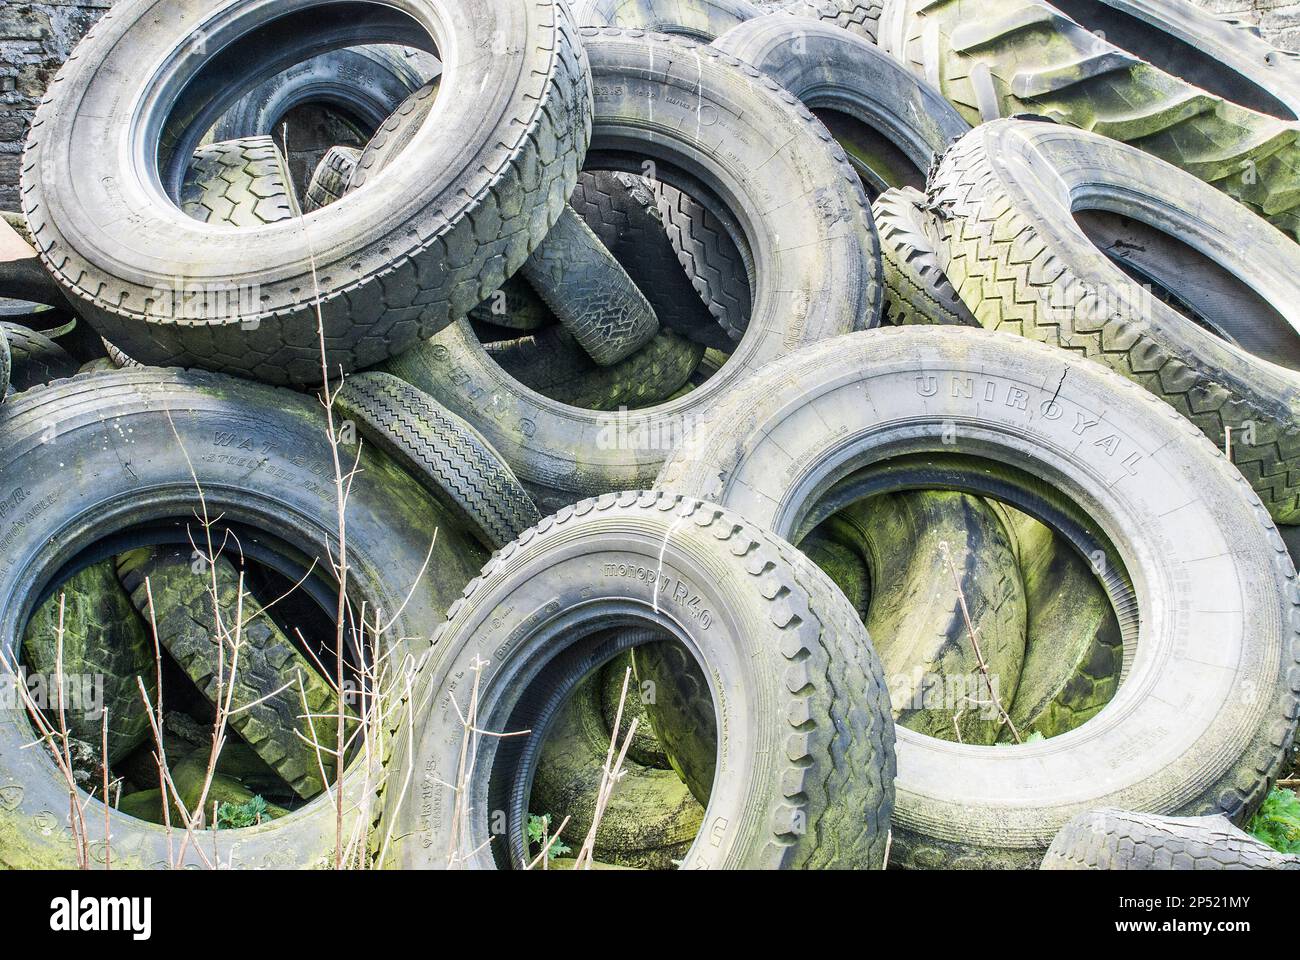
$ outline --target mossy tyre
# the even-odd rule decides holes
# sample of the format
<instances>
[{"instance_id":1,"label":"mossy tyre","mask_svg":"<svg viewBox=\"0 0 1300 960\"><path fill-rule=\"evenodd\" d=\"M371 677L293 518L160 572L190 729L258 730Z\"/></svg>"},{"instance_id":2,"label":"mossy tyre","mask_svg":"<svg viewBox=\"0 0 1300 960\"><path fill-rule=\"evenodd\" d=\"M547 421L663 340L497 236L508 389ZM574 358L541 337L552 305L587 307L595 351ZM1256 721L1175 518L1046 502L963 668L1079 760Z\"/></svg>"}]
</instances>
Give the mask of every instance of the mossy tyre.
<instances>
[{"instance_id":1,"label":"mossy tyre","mask_svg":"<svg viewBox=\"0 0 1300 960\"><path fill-rule=\"evenodd\" d=\"M1221 815L1202 817L1165 817L1112 809L1103 809L1079 815L1064 826L1047 851L1040 868L1047 870L1300 870L1300 856L1283 854L1239 829Z\"/></svg>"},{"instance_id":2,"label":"mossy tyre","mask_svg":"<svg viewBox=\"0 0 1300 960\"><path fill-rule=\"evenodd\" d=\"M905 866L1034 867L1061 826L1077 813L1107 805L1171 815L1225 814L1237 820L1257 808L1292 748L1300 695L1300 615L1295 570L1267 512L1240 474L1175 410L1096 363L1009 335L959 327L885 328L814 345L770 366L760 385L738 393L666 463L660 482L665 489L711 499L782 535L791 535L864 495L898 489L948 488L998 498L1065 534L1084 556L1095 555L1125 640L1125 678L1112 700L1085 725L1055 738L1016 746L968 746L898 731L899 768L891 863Z\"/></svg>"},{"instance_id":3,"label":"mossy tyre","mask_svg":"<svg viewBox=\"0 0 1300 960\"><path fill-rule=\"evenodd\" d=\"M717 730L716 772L699 835L684 856L683 867L876 867L883 863L893 791L892 728L880 668L853 609L825 575L789 545L717 506L660 492L624 492L581 502L561 511L497 554L468 587L435 641L436 658L428 667L430 713L414 725L412 801L390 807L380 833L401 866L518 866L529 861L524 831L533 770L554 713L580 681L650 634L687 651L708 677ZM532 731L526 736L481 738L472 765L459 766L470 691L477 690L476 725L485 731ZM495 822L506 831L489 844ZM408 752L399 742L394 757Z\"/></svg>"},{"instance_id":4,"label":"mossy tyre","mask_svg":"<svg viewBox=\"0 0 1300 960\"><path fill-rule=\"evenodd\" d=\"M96 24L58 74L32 123L21 184L24 209L44 261L97 331L144 363L204 366L280 383L321 381L317 309L322 317L330 369L366 367L426 338L482 301L525 261L559 216L587 149L591 97L590 76L567 4L554 0L498 4L485 0L394 0L384 3L295 0L270 5L252 0L144 0L115 6ZM305 48L315 52L371 43L397 43L437 53L443 61L442 96L405 148L421 162L397 165L339 202L300 218L234 231L196 222L179 211L180 185L190 158L210 126L247 91L302 59ZM240 293L237 310L210 303L213 288ZM480 56L503 44L518 56ZM201 49L193 43L197 24L208 42Z\"/></svg>"},{"instance_id":5,"label":"mossy tyre","mask_svg":"<svg viewBox=\"0 0 1300 960\"><path fill-rule=\"evenodd\" d=\"M1156 158L1105 137L1053 124L1003 119L974 129L945 155L931 185L930 206L940 266L970 311L984 327L1007 330L1087 355L1147 388L1179 411L1231 456L1279 523L1300 521L1300 253L1300 247L1242 206Z\"/></svg>"},{"instance_id":6,"label":"mossy tyre","mask_svg":"<svg viewBox=\"0 0 1300 960\"><path fill-rule=\"evenodd\" d=\"M879 44L912 71L938 87L972 124L1021 115L1039 116L1131 144L1202 179L1246 205L1296 239L1300 239L1300 136L1296 124L1295 83L1259 82L1269 52L1260 40L1241 30L1235 42L1222 42L1223 24L1191 4L1160 2L1136 4L1114 0L934 0L895 0L882 15ZM1183 42L1174 30L1152 29L1162 12L1176 9L1184 20L1194 22L1195 41Z\"/></svg>"},{"instance_id":7,"label":"mossy tyre","mask_svg":"<svg viewBox=\"0 0 1300 960\"><path fill-rule=\"evenodd\" d=\"M459 324L389 362L385 369L413 383L480 428L524 482L580 496L650 485L665 455L703 412L767 361L796 346L878 324L882 298L878 244L866 198L843 153L816 120L794 97L752 68L709 47L688 47L678 39L630 31L584 29L583 36L593 73L604 93L597 99L590 167L640 172L646 158L655 161L658 177L669 182L698 181L724 200L744 228L755 254L758 285L749 327L729 361L716 375L684 397L643 409L603 413L560 404L522 386L488 357L467 325ZM725 141L734 157L722 157L718 143Z\"/></svg>"},{"instance_id":8,"label":"mossy tyre","mask_svg":"<svg viewBox=\"0 0 1300 960\"><path fill-rule=\"evenodd\" d=\"M45 593L84 564L98 562L144 542L189 545L198 502L194 474L202 487L210 517L239 536L244 552L293 579L310 583L329 566L330 550L336 549L333 460L323 433L322 413L316 399L203 372L137 369L80 376L13 397L0 407L0 485L13 492L0 519L4 561L0 566L0 636L7 651L20 656L24 627ZM431 633L462 586L487 553L463 534L411 477L377 451L365 450L351 489L348 519L349 592L354 609L381 610L395 622L379 643L393 649L395 661L425 654ZM74 867L75 852L66 818L70 804L66 784L44 749L26 749L36 736L20 708L6 706L0 730L0 863L8 867ZM187 850L187 865L215 858L230 866L293 867L329 865L335 848L334 806L322 796L280 820L247 830L222 831ZM165 829L110 812L113 868L170 864ZM373 813L362 760L348 768L343 779L349 822ZM105 815L97 800L87 800L91 859L103 864ZM325 582L324 609L333 598Z\"/></svg>"}]
</instances>

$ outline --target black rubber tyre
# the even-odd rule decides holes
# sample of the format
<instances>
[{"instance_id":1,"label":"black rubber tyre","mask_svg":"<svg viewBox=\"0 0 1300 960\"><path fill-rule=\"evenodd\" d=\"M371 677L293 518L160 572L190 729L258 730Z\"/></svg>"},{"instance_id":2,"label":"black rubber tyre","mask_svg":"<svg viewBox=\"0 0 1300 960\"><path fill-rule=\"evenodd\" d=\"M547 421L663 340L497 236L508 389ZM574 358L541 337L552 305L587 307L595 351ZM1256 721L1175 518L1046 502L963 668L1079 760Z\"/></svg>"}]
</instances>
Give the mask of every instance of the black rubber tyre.
<instances>
[{"instance_id":1,"label":"black rubber tyre","mask_svg":"<svg viewBox=\"0 0 1300 960\"><path fill-rule=\"evenodd\" d=\"M568 332L599 366L609 366L622 361L650 342L659 331L659 324L652 307L616 259L572 208L566 206L565 211L520 272L552 311Z\"/></svg>"},{"instance_id":2,"label":"black rubber tyre","mask_svg":"<svg viewBox=\"0 0 1300 960\"><path fill-rule=\"evenodd\" d=\"M769 78L710 47L689 47L674 38L630 32L583 30L584 41L595 79L617 95L598 99L590 163L596 169L639 170L647 156L655 161L658 180L674 183L682 170L736 205L736 217L755 232L750 247L762 253L755 274L759 285L749 328L728 364L704 385L676 401L629 413L606 414L567 407L522 387L491 360L471 335L456 327L390 363L389 371L409 380L479 427L524 482L579 495L650 484L665 454L701 414L764 363L798 345L878 323L881 300L878 245L864 194L843 154L815 118ZM717 146L722 128L735 131L728 139L736 158L722 158ZM689 77L677 65L693 63ZM714 123L699 123L702 110Z\"/></svg>"},{"instance_id":3,"label":"black rubber tyre","mask_svg":"<svg viewBox=\"0 0 1300 960\"><path fill-rule=\"evenodd\" d=\"M503 547L541 519L535 505L508 466L478 431L410 384L388 374L370 372L351 377L337 394L336 407L342 415L356 421L361 435L403 466L491 549Z\"/></svg>"},{"instance_id":4,"label":"black rubber tyre","mask_svg":"<svg viewBox=\"0 0 1300 960\"><path fill-rule=\"evenodd\" d=\"M1098 564L1126 643L1125 678L1112 701L1085 726L1062 736L1021 746L965 747L898 730L899 776L891 862L906 866L1034 867L1061 826L1078 813L1111 803L1162 814L1250 816L1292 750L1300 695L1300 600L1293 566L1270 518L1243 478L1191 424L1151 395L1090 360L1012 336L957 327L917 326L872 331L817 344L772 365L763 378L722 404L664 466L663 488L712 498L785 536L872 492L943 488L997 498L1055 528Z\"/></svg>"},{"instance_id":5,"label":"black rubber tyre","mask_svg":"<svg viewBox=\"0 0 1300 960\"><path fill-rule=\"evenodd\" d=\"M741 22L760 15L762 10L746 0L580 0L575 6L575 14L582 26L639 29L670 35L706 44Z\"/></svg>"},{"instance_id":6,"label":"black rubber tyre","mask_svg":"<svg viewBox=\"0 0 1300 960\"><path fill-rule=\"evenodd\" d=\"M301 214L284 158L271 136L258 136L211 144L197 149L186 174L181 193L181 210L189 216L202 222L248 228L295 219Z\"/></svg>"},{"instance_id":7,"label":"black rubber tyre","mask_svg":"<svg viewBox=\"0 0 1300 960\"><path fill-rule=\"evenodd\" d=\"M1129 143L1214 185L1300 240L1300 141L1294 125L1297 113L1231 65L1250 56L1244 49L1225 62L1200 47L1199 37L1189 44L1120 13L1127 25L1117 22L1114 10L1094 0L1065 0L1057 6L1038 0L896 0L882 16L879 44L913 71L938 86L972 124L1019 115L1036 115ZM1189 4L1179 4L1183 17L1204 23L1211 33L1223 26ZM1078 23L1060 10L1078 12L1084 20Z\"/></svg>"},{"instance_id":8,"label":"black rubber tyre","mask_svg":"<svg viewBox=\"0 0 1300 960\"><path fill-rule=\"evenodd\" d=\"M335 759L326 752L335 749L338 699L330 684L271 617L262 612L241 580L238 566L224 555L196 567L190 551L138 549L120 555L116 561L117 575L140 616L148 618L160 644L213 705L230 701L230 725L264 762L268 763L302 799L310 799L335 781ZM233 639L241 637L237 662Z\"/></svg>"},{"instance_id":9,"label":"black rubber tyre","mask_svg":"<svg viewBox=\"0 0 1300 960\"><path fill-rule=\"evenodd\" d=\"M661 324L681 336L715 347L732 350L735 342L718 324L703 302L679 261L675 250L668 238L652 184L635 174L601 171L583 171L570 203L608 250L612 253L648 300Z\"/></svg>"},{"instance_id":10,"label":"black rubber tyre","mask_svg":"<svg viewBox=\"0 0 1300 960\"><path fill-rule=\"evenodd\" d=\"M701 827L704 810L672 770L646 767L630 757L630 751L622 766L623 774L612 795L597 830L594 852L596 860L620 866L667 871L688 852ZM595 677L581 683L554 718L537 764L529 802L530 813L549 816L552 831L568 816L569 821L561 840L577 852L590 830L612 734L602 715L600 684ZM622 684L623 671L617 671L619 688L615 693L615 708Z\"/></svg>"},{"instance_id":11,"label":"black rubber tyre","mask_svg":"<svg viewBox=\"0 0 1300 960\"><path fill-rule=\"evenodd\" d=\"M8 380L10 386L17 392L55 380L73 376L80 366L59 344L44 334L15 324L0 322L0 335L6 340L11 362Z\"/></svg>"},{"instance_id":12,"label":"black rubber tyre","mask_svg":"<svg viewBox=\"0 0 1300 960\"><path fill-rule=\"evenodd\" d=\"M953 492L909 491L875 497L848 507L833 518L852 530L851 537L865 558L871 585L871 599L865 623L888 677L895 720L901 725L926 736L972 744L994 744L1005 724L986 684L991 684L1004 710L1015 698L1026 650L1026 599L1012 544L997 512L978 497ZM968 614L980 648L978 656L965 620ZM988 670L987 682L980 667L980 654Z\"/></svg>"},{"instance_id":13,"label":"black rubber tyre","mask_svg":"<svg viewBox=\"0 0 1300 960\"><path fill-rule=\"evenodd\" d=\"M711 205L669 184L655 183L654 193L661 220L677 259L709 313L722 328L733 343L741 340L750 320L754 290L752 254L747 251L740 227L729 218L720 202L714 199Z\"/></svg>"},{"instance_id":14,"label":"black rubber tyre","mask_svg":"<svg viewBox=\"0 0 1300 960\"><path fill-rule=\"evenodd\" d=\"M1042 870L1300 870L1300 856L1282 854L1239 829L1222 816L1176 818L1112 809L1102 809L1080 814L1063 827L1043 857Z\"/></svg>"},{"instance_id":15,"label":"black rubber tyre","mask_svg":"<svg viewBox=\"0 0 1300 960\"><path fill-rule=\"evenodd\" d=\"M322 208L341 199L347 192L355 166L362 152L352 147L334 146L323 157L314 172L302 201L303 211L308 213Z\"/></svg>"},{"instance_id":16,"label":"black rubber tyre","mask_svg":"<svg viewBox=\"0 0 1300 960\"><path fill-rule=\"evenodd\" d=\"M892 187L923 187L934 158L971 128L933 85L914 76L867 40L832 24L773 14L745 23L720 38L712 45L758 68L803 101L806 106L820 116L840 142L872 196Z\"/></svg>"},{"instance_id":17,"label":"black rubber tyre","mask_svg":"<svg viewBox=\"0 0 1300 960\"><path fill-rule=\"evenodd\" d=\"M794 2L780 8L779 12L804 19L818 19L835 25L858 35L873 44L877 41L879 22L885 0L794 0Z\"/></svg>"},{"instance_id":18,"label":"black rubber tyre","mask_svg":"<svg viewBox=\"0 0 1300 960\"><path fill-rule=\"evenodd\" d=\"M1112 698L1118 686L1124 658L1122 634L1110 601L1088 562L1046 526L1018 512L1004 511L1015 543L1025 590L1027 618L1025 659L1010 715L1022 737L1035 733L1048 738L1068 732L1095 716ZM1009 729L1001 734L1004 743L1012 739Z\"/></svg>"},{"instance_id":19,"label":"black rubber tyre","mask_svg":"<svg viewBox=\"0 0 1300 960\"><path fill-rule=\"evenodd\" d=\"M885 321L894 325L928 324L979 325L939 266L928 221L931 215L923 207L927 201L925 195L910 187L884 191L874 202L873 211L881 242L886 291Z\"/></svg>"},{"instance_id":20,"label":"black rubber tyre","mask_svg":"<svg viewBox=\"0 0 1300 960\"><path fill-rule=\"evenodd\" d=\"M60 610L62 598L62 669L65 677L97 677L102 683L103 708L107 713L107 752L110 766L127 755L149 737L150 720L136 678L143 680L152 704L157 704L154 644L118 580L111 559L88 566L67 580L38 608L26 626L23 645L24 661L32 672L51 678L57 675ZM101 757L105 720L101 714L67 706L63 712L70 736L92 745L95 756ZM56 702L46 714L55 730L60 723Z\"/></svg>"},{"instance_id":21,"label":"black rubber tyre","mask_svg":"<svg viewBox=\"0 0 1300 960\"><path fill-rule=\"evenodd\" d=\"M189 544L198 504L188 453L210 512L223 525L240 527L245 556L266 548L257 558L297 581L312 567L326 571L338 538L332 527L334 465L323 435L323 416L317 399L202 372L140 369L87 375L19 394L0 406L0 488L25 494L0 520L0 542L9 561L0 572L0 642L20 657L19 638L45 587L76 571L68 563L89 553L92 563L135 546L147 529L145 542ZM479 544L460 534L416 482L376 450L363 450L359 472L352 481L347 535L352 609L380 609L395 621L386 637L399 661L408 648L418 658L458 588L486 558ZM0 727L0 861L10 868L74 866L74 847L67 823L68 793L59 771L43 750L26 749L35 737L29 724L19 718ZM334 806L326 799L312 802L269 827L204 837L204 854L234 866L317 866L329 862L335 846ZM141 868L170 863L164 829L110 813L113 869ZM346 831L369 803L361 790L365 771L354 767L345 774ZM104 810L92 799L86 810L92 857L102 863ZM203 861L191 843L185 862L199 866ZM68 484L68 476L94 477L94 483Z\"/></svg>"},{"instance_id":22,"label":"black rubber tyre","mask_svg":"<svg viewBox=\"0 0 1300 960\"><path fill-rule=\"evenodd\" d=\"M482 0L400 0L366 7L367 16L325 0L306 0L289 8L247 0L143 0L114 8L94 26L59 73L33 122L24 162L23 205L42 257L100 333L144 363L202 365L279 383L315 383L322 379L317 310L322 314L329 370L364 368L425 339L482 301L525 261L555 222L573 188L589 137L591 87L583 52L566 4L553 0L503 5ZM456 83L439 102L437 124L420 124L409 144L398 144L381 128L355 174L368 188L297 221L231 232L177 217L172 210L191 156L207 129L246 91L313 52L363 44L396 43L431 50L433 35L444 38L444 75ZM216 285L255 294L255 305L240 306L236 318L176 317L170 292L181 274L188 290ZM223 41L200 53L193 46L194 23L220 21ZM404 145L407 159L375 177L381 154L390 159ZM157 176L134 168L159 143ZM179 91L176 97L144 98L145 88ZM513 56L484 56L478 51L500 47Z\"/></svg>"},{"instance_id":23,"label":"black rubber tyre","mask_svg":"<svg viewBox=\"0 0 1300 960\"><path fill-rule=\"evenodd\" d=\"M0 331L0 403L10 390L10 380L12 369L12 360L8 343L7 336Z\"/></svg>"},{"instance_id":24,"label":"black rubber tyre","mask_svg":"<svg viewBox=\"0 0 1300 960\"><path fill-rule=\"evenodd\" d=\"M555 326L524 338L485 345L486 354L517 382L555 402L590 411L617 411L623 408L635 409L664 402L682 387L700 364L705 348L666 329L635 354L610 367L598 367L567 331ZM468 348L473 344L464 324L455 327L458 340ZM388 364L388 370L408 379L402 357ZM452 335L448 332L438 336L439 343L450 342Z\"/></svg>"},{"instance_id":25,"label":"black rubber tyre","mask_svg":"<svg viewBox=\"0 0 1300 960\"><path fill-rule=\"evenodd\" d=\"M367 137L373 134L407 97L441 72L436 58L424 52L387 45L373 45L339 49L304 60L253 88L229 109L214 128L214 141L275 134L286 115L295 108L308 103L327 104L361 127L358 132Z\"/></svg>"},{"instance_id":26,"label":"black rubber tyre","mask_svg":"<svg viewBox=\"0 0 1300 960\"><path fill-rule=\"evenodd\" d=\"M1300 370L1300 248L1240 206L1148 154L1097 135L1055 125L1010 120L991 123L974 130L945 156L930 188L939 264L970 310L986 327L1011 331L1097 359L1170 403L1222 448L1231 428L1233 459L1279 523L1300 520L1300 373L1273 364L1285 363ZM1191 306L1176 310L1151 294L1151 286L1172 291Z\"/></svg>"},{"instance_id":27,"label":"black rubber tyre","mask_svg":"<svg viewBox=\"0 0 1300 960\"><path fill-rule=\"evenodd\" d=\"M472 866L516 866L525 858L524 829L536 758L555 712L579 681L651 631L685 646L711 679L718 729L717 772L699 837L683 857L683 868L881 867L892 800L892 729L880 668L855 613L827 577L793 548L721 508L664 493L629 492L583 501L547 520L495 556L470 585L435 640L436 659L429 670L430 717L415 725L413 788L427 800L395 810L388 828L400 866L445 866L451 854ZM474 663L479 663L477 725L491 731L531 730L527 737L481 738L464 796L465 828L453 845L453 785L458 782L463 724L455 712L468 704L466 680ZM493 810L507 811L506 835L488 845ZM399 741L393 756L407 754ZM485 664L482 651L496 651Z\"/></svg>"}]
</instances>

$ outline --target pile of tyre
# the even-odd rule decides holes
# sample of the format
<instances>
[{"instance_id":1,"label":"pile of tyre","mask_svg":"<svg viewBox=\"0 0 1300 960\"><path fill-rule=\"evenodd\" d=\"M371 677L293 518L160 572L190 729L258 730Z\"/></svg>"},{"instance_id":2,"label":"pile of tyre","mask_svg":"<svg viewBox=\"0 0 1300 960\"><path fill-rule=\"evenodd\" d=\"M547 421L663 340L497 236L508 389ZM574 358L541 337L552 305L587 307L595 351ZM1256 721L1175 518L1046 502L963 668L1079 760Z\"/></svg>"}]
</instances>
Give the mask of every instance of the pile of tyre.
<instances>
[{"instance_id":1,"label":"pile of tyre","mask_svg":"<svg viewBox=\"0 0 1300 960\"><path fill-rule=\"evenodd\" d=\"M1287 545L1300 518L1300 63L1244 27L1171 0L633 0L390 0L386 3L118 0L51 83L22 157L22 211L0 238L5 398L0 407L0 644L31 672L79 666L103 679L113 734L73 729L88 758L82 788L120 784L88 822L116 866L170 862L145 691L169 690L165 738L180 792L197 777L220 686L213 618L247 588L260 609L235 697L258 706L235 716L212 794L233 806L262 798L262 825L213 834L223 865L310 867L330 861L340 788L381 866L521 868L579 849L593 825L596 862L643 868L1297 867L1240 830L1293 767L1300 698L1300 591ZM343 756L341 774L307 748L339 708L330 660L371 610L386 660L413 665L404 721L385 732L381 778ZM67 783L12 698L0 731L0 865L69 864ZM611 741L627 743L613 794L601 795Z\"/></svg>"}]
</instances>

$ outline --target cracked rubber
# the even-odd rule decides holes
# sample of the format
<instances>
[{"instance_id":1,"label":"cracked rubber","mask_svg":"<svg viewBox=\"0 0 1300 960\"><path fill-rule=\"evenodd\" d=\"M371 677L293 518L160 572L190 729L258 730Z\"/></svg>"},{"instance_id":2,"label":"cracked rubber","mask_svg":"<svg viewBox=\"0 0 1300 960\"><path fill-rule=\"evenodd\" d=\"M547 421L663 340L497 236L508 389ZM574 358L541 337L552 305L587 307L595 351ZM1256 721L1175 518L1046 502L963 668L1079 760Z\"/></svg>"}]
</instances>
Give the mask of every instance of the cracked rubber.
<instances>
[{"instance_id":1,"label":"cracked rubber","mask_svg":"<svg viewBox=\"0 0 1300 960\"><path fill-rule=\"evenodd\" d=\"M919 76L938 86L972 124L1018 115L1036 115L1128 143L1185 170L1230 195L1293 237L1300 238L1300 129L1292 122L1297 115L1251 82L1247 96L1228 90L1249 105L1233 102L1196 84L1238 84L1230 63L1250 56L1244 50L1225 61L1160 31L1148 35L1138 48L1148 59L1156 57L1169 72L1112 43L1042 0L898 0L883 13L880 44ZM1064 0L1060 7L1089 13L1089 23L1104 6L1092 0ZM1222 24L1187 4L1177 4L1183 18L1203 21L1211 32ZM1262 113L1256 97L1261 94L1278 107ZM1109 23L1103 34L1119 38L1121 31Z\"/></svg>"},{"instance_id":2,"label":"cracked rubber","mask_svg":"<svg viewBox=\"0 0 1300 960\"><path fill-rule=\"evenodd\" d=\"M1221 816L1193 817L1166 817L1114 809L1099 809L1076 816L1060 830L1040 864L1042 870L1300 870L1300 856L1281 854L1243 831Z\"/></svg>"},{"instance_id":3,"label":"cracked rubber","mask_svg":"<svg viewBox=\"0 0 1300 960\"><path fill-rule=\"evenodd\" d=\"M1280 524L1300 518L1300 373L1255 358L1300 364L1300 248L1231 200L1133 147L1057 125L1003 119L975 129L946 154L929 189L939 264L970 310L985 327L1016 332L1103 363L1168 402L1222 448L1231 427L1233 459ZM1071 194L1086 188L1107 211L1156 228L1158 238L1174 237L1186 245L1180 257L1206 255L1192 267L1175 259L1153 259L1135 280L1085 232L1085 224L1098 223L1105 234L1113 220L1073 214ZM1147 278L1164 270L1165 286L1196 302L1204 324L1148 294ZM1218 286L1196 295L1201 273L1219 276Z\"/></svg>"},{"instance_id":4,"label":"cracked rubber","mask_svg":"<svg viewBox=\"0 0 1300 960\"><path fill-rule=\"evenodd\" d=\"M885 321L893 325L936 324L979 326L977 321L941 270L927 226L928 213L923 209L927 197L912 187L887 190L876 199L873 210L881 241L886 291Z\"/></svg>"},{"instance_id":5,"label":"cracked rubber","mask_svg":"<svg viewBox=\"0 0 1300 960\"><path fill-rule=\"evenodd\" d=\"M336 763L324 750L334 750L338 699L317 666L298 650L272 617L260 610L245 585L241 601L239 571L233 562L221 555L209 569L194 569L190 553L155 552L146 547L117 557L117 574L140 615L156 626L157 640L214 706L230 698L230 724L265 763L275 769L301 799L310 799L334 781ZM314 738L324 749L318 754L310 741ZM236 663L234 636L241 639Z\"/></svg>"},{"instance_id":6,"label":"cracked rubber","mask_svg":"<svg viewBox=\"0 0 1300 960\"><path fill-rule=\"evenodd\" d=\"M103 709L107 712L107 749L110 766L127 755L149 737L149 718L136 678L142 678L151 703L157 704L154 646L144 624L118 581L111 559L90 565L57 586L54 593L36 610L24 633L23 658L30 671L52 678L57 674L60 597L62 601L62 671L72 684L78 675L102 678ZM63 710L70 736L92 745L95 756L100 757L104 728L103 717L74 708L70 698ZM51 684L51 708L46 714L55 729L60 729L56 695Z\"/></svg>"},{"instance_id":7,"label":"cracked rubber","mask_svg":"<svg viewBox=\"0 0 1300 960\"><path fill-rule=\"evenodd\" d=\"M881 868L893 793L892 727L880 667L852 608L825 575L791 546L719 507L661 492L627 492L579 502L545 521L495 556L467 589L433 642L440 653L429 674L431 714L417 723L412 788L429 799L391 812L396 859L403 868L447 862L449 849L476 867L522 863L531 765L556 709L585 676L626 649L644 630L608 630L609 612L636 609L633 622L659 631L665 622L695 650L719 692L719 774L704 815L705 829L683 857L683 868ZM467 704L466 672L483 650L497 650L477 676L484 729L533 731L528 737L483 738L474 769L493 772L469 780L468 828L452 846L452 792L462 740L456 712ZM492 809L507 809L507 835L486 845ZM408 752L399 741L393 756Z\"/></svg>"},{"instance_id":8,"label":"cracked rubber","mask_svg":"<svg viewBox=\"0 0 1300 960\"><path fill-rule=\"evenodd\" d=\"M906 867L1035 867L1061 826L1080 812L1115 804L1173 816L1223 813L1239 823L1254 812L1290 759L1300 705L1300 602L1294 567L1267 511L1241 475L1197 429L1169 406L1098 363L1012 335L958 327L888 327L811 346L773 364L763 377L716 409L664 466L661 488L716 501L781 535L797 534L824 501L883 476L883 487L942 488L995 497L1070 536L1085 556L1110 543L1104 577L1132 659L1113 700L1076 733L1018 746L970 747L898 730L899 774L891 862ZM1151 567L1125 572L1119 557ZM1141 618L1131 584L1141 584Z\"/></svg>"},{"instance_id":9,"label":"cracked rubber","mask_svg":"<svg viewBox=\"0 0 1300 960\"><path fill-rule=\"evenodd\" d=\"M277 383L318 383L322 377L318 325L324 325L329 370L366 368L426 339L480 303L527 259L559 216L582 163L590 133L591 85L584 53L566 4L553 0L530 0L506 7L483 0L409 0L428 18L437 20L459 58L445 65L460 87L439 99L438 125L419 125L409 144L396 141L386 123L370 143L353 179L366 189L297 223L273 223L234 232L171 216L167 194L178 199L185 166L218 111L264 79L292 65L305 43L319 50L374 43L429 45L428 33L405 13L381 4L362 22L325 0L309 0L289 14L256 3L231 8L229 29L258 32L256 56L223 56L224 44L195 52L192 28L221 0L146 0L112 9L94 25L56 76L33 122L23 166L22 203L43 260L98 332L144 363L202 366ZM217 284L256 292L256 306L241 307L237 318L173 318L170 300L153 291L171 289L178 275L197 287ZM155 75L138 67L143 57L184 73L206 64L203 81L181 91L166 119L133 111L143 85ZM164 191L136 191L135 143L154 120L162 125L159 170ZM503 46L512 56L477 56L472 50ZM103 110L78 110L86 101L107 104ZM404 145L405 163L387 164ZM444 137L445 130L471 131L464 136Z\"/></svg>"},{"instance_id":10,"label":"cracked rubber","mask_svg":"<svg viewBox=\"0 0 1300 960\"><path fill-rule=\"evenodd\" d=\"M335 146L328 150L314 171L302 201L303 211L307 213L320 209L341 199L347 192L355 166L361 155L361 151L351 147Z\"/></svg>"},{"instance_id":11,"label":"cracked rubber","mask_svg":"<svg viewBox=\"0 0 1300 960\"><path fill-rule=\"evenodd\" d=\"M472 336L455 327L391 362L386 369L412 382L479 428L527 485L579 496L650 485L666 455L702 413L766 362L804 343L878 324L882 297L878 243L862 187L843 153L815 117L771 79L718 50L668 37L631 31L585 29L583 39L596 81L618 95L598 99L593 137L617 136L622 146L587 158L594 169L641 170L644 149L661 157L656 178L675 182L679 168L738 205L736 216L762 235L753 248L763 254L754 271L757 287L750 325L728 363L708 382L677 400L628 413L575 410L524 388L491 359ZM695 123L701 103L718 112L719 122L742 131L731 143L747 167L763 168L763 176L737 178L737 165L719 157L716 132Z\"/></svg>"},{"instance_id":12,"label":"cracked rubber","mask_svg":"<svg viewBox=\"0 0 1300 960\"><path fill-rule=\"evenodd\" d=\"M585 352L600 366L609 366L622 361L651 341L660 328L652 307L614 257L573 209L567 205L559 220L520 272Z\"/></svg>"},{"instance_id":13,"label":"cracked rubber","mask_svg":"<svg viewBox=\"0 0 1300 960\"><path fill-rule=\"evenodd\" d=\"M358 422L361 434L398 462L465 523L475 535L493 549L503 547L541 519L536 506L507 465L476 429L409 384L389 374L370 372L349 377L334 401L341 414Z\"/></svg>"}]
</instances>

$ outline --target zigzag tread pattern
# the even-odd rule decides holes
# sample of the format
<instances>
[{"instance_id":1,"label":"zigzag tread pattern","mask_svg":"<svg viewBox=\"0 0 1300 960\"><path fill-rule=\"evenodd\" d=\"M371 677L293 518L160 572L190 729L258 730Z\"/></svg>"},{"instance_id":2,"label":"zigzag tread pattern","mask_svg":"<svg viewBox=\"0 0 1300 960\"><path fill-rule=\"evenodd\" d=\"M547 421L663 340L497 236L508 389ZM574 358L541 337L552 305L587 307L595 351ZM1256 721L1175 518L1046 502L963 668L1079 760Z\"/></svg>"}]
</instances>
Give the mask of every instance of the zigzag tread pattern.
<instances>
[{"instance_id":1,"label":"zigzag tread pattern","mask_svg":"<svg viewBox=\"0 0 1300 960\"><path fill-rule=\"evenodd\" d=\"M917 74L935 83L971 123L1020 114L1035 114L1126 142L1192 173L1240 201L1290 235L1300 240L1300 126L1234 104L1164 72L1115 46L1039 0L897 0L906 4L905 48L894 55Z\"/></svg>"}]
</instances>

